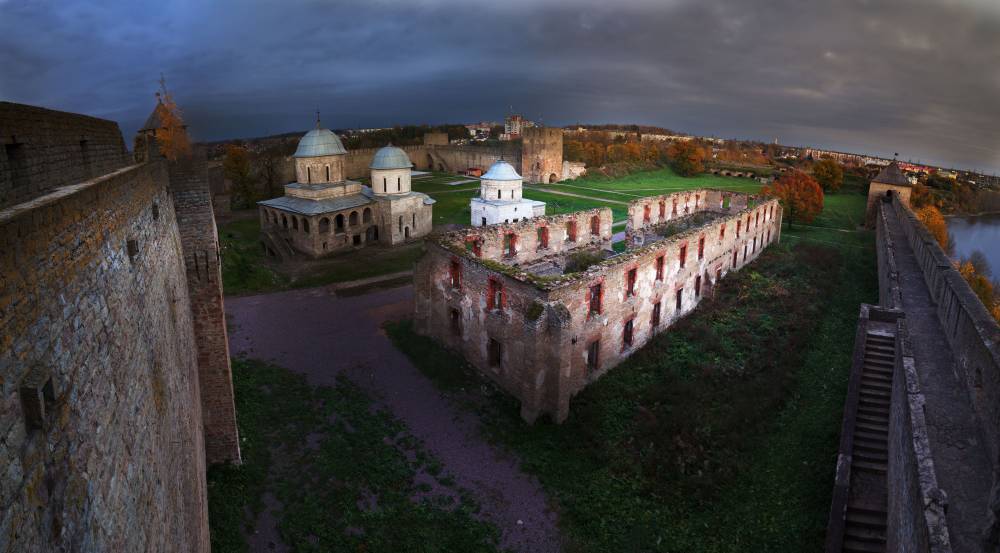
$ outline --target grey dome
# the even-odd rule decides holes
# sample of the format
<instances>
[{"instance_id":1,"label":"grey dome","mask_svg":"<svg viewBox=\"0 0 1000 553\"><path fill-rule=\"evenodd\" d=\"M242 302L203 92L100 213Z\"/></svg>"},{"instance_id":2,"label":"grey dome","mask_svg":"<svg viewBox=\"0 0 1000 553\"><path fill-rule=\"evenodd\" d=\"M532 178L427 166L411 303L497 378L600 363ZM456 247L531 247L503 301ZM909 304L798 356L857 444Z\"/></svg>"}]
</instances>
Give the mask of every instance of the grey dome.
<instances>
[{"instance_id":1,"label":"grey dome","mask_svg":"<svg viewBox=\"0 0 1000 553\"><path fill-rule=\"evenodd\" d=\"M522 178L510 164L504 160L499 160L490 167L487 173L481 176L481 180L489 180L506 181L521 180Z\"/></svg>"},{"instance_id":2,"label":"grey dome","mask_svg":"<svg viewBox=\"0 0 1000 553\"><path fill-rule=\"evenodd\" d=\"M317 128L310 131L303 136L299 143L296 151L294 157L299 158L346 154L347 152L338 136L330 130L322 128Z\"/></svg>"},{"instance_id":3,"label":"grey dome","mask_svg":"<svg viewBox=\"0 0 1000 553\"><path fill-rule=\"evenodd\" d=\"M377 151L370 166L370 169L379 169L383 170L412 168L413 164L404 151L390 144Z\"/></svg>"}]
</instances>

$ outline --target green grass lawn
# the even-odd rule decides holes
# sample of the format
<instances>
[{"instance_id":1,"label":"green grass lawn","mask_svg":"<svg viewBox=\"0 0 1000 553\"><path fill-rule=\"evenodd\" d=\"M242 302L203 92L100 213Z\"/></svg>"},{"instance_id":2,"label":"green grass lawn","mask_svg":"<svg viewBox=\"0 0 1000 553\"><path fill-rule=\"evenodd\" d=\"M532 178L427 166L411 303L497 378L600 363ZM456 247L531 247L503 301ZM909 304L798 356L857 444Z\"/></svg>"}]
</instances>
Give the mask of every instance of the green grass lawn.
<instances>
[{"instance_id":1,"label":"green grass lawn","mask_svg":"<svg viewBox=\"0 0 1000 553\"><path fill-rule=\"evenodd\" d=\"M233 378L243 466L213 466L208 473L209 517L213 553L243 553L249 551L244 535L249 532L263 507L262 494L271 492L281 505L275 517L280 538L293 552L354 551L395 553L402 551L443 552L497 552L498 530L477 518L478 507L465 490L458 488L436 459L385 410L375 407L367 395L343 377L332 387L314 387L304 377L281 368L254 361L234 361ZM414 478L423 475L419 484Z\"/></svg>"},{"instance_id":2,"label":"green grass lawn","mask_svg":"<svg viewBox=\"0 0 1000 553\"><path fill-rule=\"evenodd\" d=\"M702 174L691 178L679 176L671 168L664 168L656 170L640 172L613 179L599 176L586 176L562 183L556 186L582 187L627 192L643 192L647 195L663 194L672 192L697 188L717 188L745 192L754 192L760 189L760 183L750 179L717 176L709 174Z\"/></svg>"},{"instance_id":3,"label":"green grass lawn","mask_svg":"<svg viewBox=\"0 0 1000 553\"><path fill-rule=\"evenodd\" d=\"M573 399L569 421L559 426L543 421L527 427L519 418L515 400L483 383L465 361L415 333L405 322L387 327L394 341L428 377L445 387L490 391L483 400L466 404L482 417L484 433L521 457L524 469L537 476L558 507L562 529L572 541L572 551L781 552L819 551L822 547L835 468L839 431L859 304L878 299L873 234L850 230L863 215L864 197L827 196L826 211L815 223L848 231L799 227L751 265L724 280L716 295Z\"/></svg>"}]
</instances>

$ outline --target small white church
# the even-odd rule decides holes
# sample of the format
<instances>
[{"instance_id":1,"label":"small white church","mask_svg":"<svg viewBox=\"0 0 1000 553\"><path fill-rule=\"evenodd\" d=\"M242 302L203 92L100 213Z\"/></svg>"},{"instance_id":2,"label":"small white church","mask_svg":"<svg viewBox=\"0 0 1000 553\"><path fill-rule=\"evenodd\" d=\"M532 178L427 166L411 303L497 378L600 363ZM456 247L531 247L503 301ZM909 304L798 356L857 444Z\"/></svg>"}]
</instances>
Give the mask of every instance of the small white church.
<instances>
[{"instance_id":1,"label":"small white church","mask_svg":"<svg viewBox=\"0 0 1000 553\"><path fill-rule=\"evenodd\" d=\"M515 222L533 217L545 215L545 202L522 198L522 178L509 163L501 159L493 164L481 178L480 196L471 200L471 226L483 226L504 223Z\"/></svg>"}]
</instances>

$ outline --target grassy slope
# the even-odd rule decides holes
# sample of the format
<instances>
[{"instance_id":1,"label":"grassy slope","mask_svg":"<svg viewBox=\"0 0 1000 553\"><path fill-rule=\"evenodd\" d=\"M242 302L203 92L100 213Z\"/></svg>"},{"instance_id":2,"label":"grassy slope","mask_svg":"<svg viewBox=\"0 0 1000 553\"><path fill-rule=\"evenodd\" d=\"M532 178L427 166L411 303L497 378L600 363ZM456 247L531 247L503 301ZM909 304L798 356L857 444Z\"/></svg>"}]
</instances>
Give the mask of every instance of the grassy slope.
<instances>
[{"instance_id":1,"label":"grassy slope","mask_svg":"<svg viewBox=\"0 0 1000 553\"><path fill-rule=\"evenodd\" d=\"M697 311L573 399L570 421L560 427L544 423L528 427L518 420L515 402L505 396L478 406L490 435L520 455L526 469L536 474L560 507L562 525L580 551L640 550L681 551L811 551L821 549L836 458L837 437L859 302L875 301L876 287L872 233L800 228L760 260L723 283L719 303L705 302ZM461 361L402 325L388 329L396 342L434 380L476 386L474 376ZM828 196L825 215L813 224L849 228L863 215L864 197Z\"/></svg>"},{"instance_id":2,"label":"grassy slope","mask_svg":"<svg viewBox=\"0 0 1000 553\"><path fill-rule=\"evenodd\" d=\"M217 466L210 469L208 477L212 552L219 553L247 552L244 529L251 531L265 492L273 494L282 506L276 518L281 539L295 551L437 552L464 551L484 552L496 551L498 531L473 516L479 507L441 471L440 463L424 451L418 440L408 434L404 426L385 411L375 408L367 396L344 378L334 387L312 387L303 377L274 366L257 362L235 361L233 375L244 465L239 467ZM426 481L433 481L444 493L432 491Z\"/></svg>"}]
</instances>

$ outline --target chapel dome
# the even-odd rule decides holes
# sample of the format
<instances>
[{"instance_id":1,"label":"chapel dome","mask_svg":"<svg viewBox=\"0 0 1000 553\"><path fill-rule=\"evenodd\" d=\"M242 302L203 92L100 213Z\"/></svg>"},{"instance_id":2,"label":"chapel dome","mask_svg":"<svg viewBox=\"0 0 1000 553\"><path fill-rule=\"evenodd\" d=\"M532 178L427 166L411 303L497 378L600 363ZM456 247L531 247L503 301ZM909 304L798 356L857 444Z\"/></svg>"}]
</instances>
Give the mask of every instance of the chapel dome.
<instances>
[{"instance_id":1,"label":"chapel dome","mask_svg":"<svg viewBox=\"0 0 1000 553\"><path fill-rule=\"evenodd\" d=\"M390 144L377 151L370 166L370 169L383 170L412 168L413 165L405 151Z\"/></svg>"},{"instance_id":2,"label":"chapel dome","mask_svg":"<svg viewBox=\"0 0 1000 553\"><path fill-rule=\"evenodd\" d=\"M510 164L504 160L501 159L493 164L486 173L481 176L481 180L509 181L520 180L523 179Z\"/></svg>"},{"instance_id":3,"label":"chapel dome","mask_svg":"<svg viewBox=\"0 0 1000 553\"><path fill-rule=\"evenodd\" d=\"M314 157L345 154L347 153L339 137L334 133L328 129L318 127L303 135L293 156L297 158Z\"/></svg>"}]
</instances>

